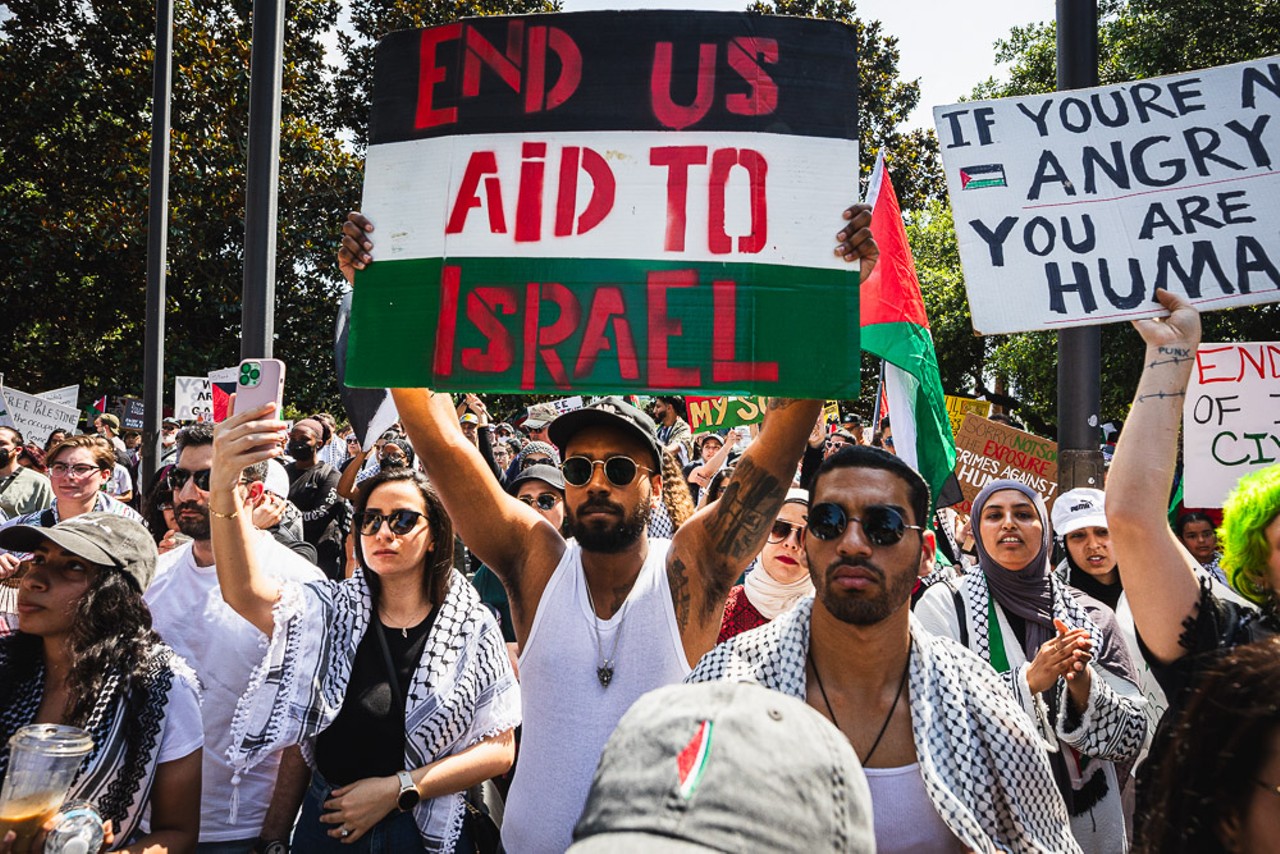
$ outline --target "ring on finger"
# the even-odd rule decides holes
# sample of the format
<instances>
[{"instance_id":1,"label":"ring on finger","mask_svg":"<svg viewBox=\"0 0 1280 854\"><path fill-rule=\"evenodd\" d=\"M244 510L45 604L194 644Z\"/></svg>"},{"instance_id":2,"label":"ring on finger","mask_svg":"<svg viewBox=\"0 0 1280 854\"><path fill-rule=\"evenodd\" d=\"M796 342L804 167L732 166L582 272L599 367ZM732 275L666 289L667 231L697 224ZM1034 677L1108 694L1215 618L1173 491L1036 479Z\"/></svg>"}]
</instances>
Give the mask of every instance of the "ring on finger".
<instances>
[{"instance_id":1,"label":"ring on finger","mask_svg":"<svg viewBox=\"0 0 1280 854\"><path fill-rule=\"evenodd\" d=\"M351 832L345 825L340 828L340 837L345 839L351 835Z\"/></svg>"}]
</instances>

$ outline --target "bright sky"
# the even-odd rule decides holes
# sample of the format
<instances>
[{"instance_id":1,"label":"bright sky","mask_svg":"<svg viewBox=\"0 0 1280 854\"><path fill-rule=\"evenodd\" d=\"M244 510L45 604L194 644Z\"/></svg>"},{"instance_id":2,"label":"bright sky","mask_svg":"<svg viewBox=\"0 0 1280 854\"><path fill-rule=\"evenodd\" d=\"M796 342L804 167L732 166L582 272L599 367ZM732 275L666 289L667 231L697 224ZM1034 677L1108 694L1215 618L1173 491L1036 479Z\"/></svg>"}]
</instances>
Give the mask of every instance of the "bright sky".
<instances>
[{"instance_id":1,"label":"bright sky","mask_svg":"<svg viewBox=\"0 0 1280 854\"><path fill-rule=\"evenodd\" d=\"M910 119L909 126L932 126L932 108L969 95L975 85L1002 71L994 63L994 43L1016 25L1052 20L1056 11L1053 0L984 0L980 3L963 3L952 0L857 0L858 13L863 19L881 20L885 34L898 37L901 56L899 70L903 79L919 78L922 96L920 106ZM748 0L563 0L564 12L611 9L666 8L735 11L745 10Z\"/></svg>"}]
</instances>

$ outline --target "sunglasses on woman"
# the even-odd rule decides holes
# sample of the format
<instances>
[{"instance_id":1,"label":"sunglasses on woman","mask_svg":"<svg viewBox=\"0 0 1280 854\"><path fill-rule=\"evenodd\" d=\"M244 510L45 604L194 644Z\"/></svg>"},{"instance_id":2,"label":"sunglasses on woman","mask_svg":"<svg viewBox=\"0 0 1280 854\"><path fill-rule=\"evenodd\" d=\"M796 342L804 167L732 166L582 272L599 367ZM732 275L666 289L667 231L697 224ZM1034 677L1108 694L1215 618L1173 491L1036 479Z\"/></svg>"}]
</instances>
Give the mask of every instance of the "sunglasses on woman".
<instances>
[{"instance_id":1,"label":"sunglasses on woman","mask_svg":"<svg viewBox=\"0 0 1280 854\"><path fill-rule=\"evenodd\" d=\"M773 523L768 539L768 543L775 544L785 542L794 532L797 543L803 544L805 534L806 526L802 524L795 524L779 519Z\"/></svg>"},{"instance_id":2,"label":"sunglasses on woman","mask_svg":"<svg viewBox=\"0 0 1280 854\"><path fill-rule=\"evenodd\" d=\"M205 492L209 491L211 470L207 468L196 471L191 471L175 467L169 470L167 477L168 485L175 493L179 491L190 478L198 489Z\"/></svg>"},{"instance_id":3,"label":"sunglasses on woman","mask_svg":"<svg viewBox=\"0 0 1280 854\"><path fill-rule=\"evenodd\" d=\"M820 540L832 540L843 534L849 522L859 522L869 542L877 546L892 546L901 541L908 530L923 531L924 527L907 524L901 512L893 507L882 505L873 505L866 508L862 517L848 516L843 508L834 503L824 502L811 507L808 514L808 532Z\"/></svg>"},{"instance_id":4,"label":"sunglasses on woman","mask_svg":"<svg viewBox=\"0 0 1280 854\"><path fill-rule=\"evenodd\" d=\"M361 535L370 536L376 535L385 520L392 534L400 536L408 534L416 527L418 520L424 517L423 513L407 509L400 509L384 514L373 511L364 511L356 516L356 523Z\"/></svg>"},{"instance_id":5,"label":"sunglasses on woman","mask_svg":"<svg viewBox=\"0 0 1280 854\"><path fill-rule=\"evenodd\" d=\"M585 456L577 455L568 458L562 462L560 467L567 483L576 487L586 486L592 478L596 465L602 466L607 479L614 487L625 487L634 482L640 470L651 472L653 470L641 465L631 458L623 455L616 455L604 460L593 460Z\"/></svg>"},{"instance_id":6,"label":"sunglasses on woman","mask_svg":"<svg viewBox=\"0 0 1280 854\"><path fill-rule=\"evenodd\" d=\"M519 500L542 511L551 511L561 499L559 496L551 493L542 493L535 497L526 495L524 496L517 496Z\"/></svg>"}]
</instances>

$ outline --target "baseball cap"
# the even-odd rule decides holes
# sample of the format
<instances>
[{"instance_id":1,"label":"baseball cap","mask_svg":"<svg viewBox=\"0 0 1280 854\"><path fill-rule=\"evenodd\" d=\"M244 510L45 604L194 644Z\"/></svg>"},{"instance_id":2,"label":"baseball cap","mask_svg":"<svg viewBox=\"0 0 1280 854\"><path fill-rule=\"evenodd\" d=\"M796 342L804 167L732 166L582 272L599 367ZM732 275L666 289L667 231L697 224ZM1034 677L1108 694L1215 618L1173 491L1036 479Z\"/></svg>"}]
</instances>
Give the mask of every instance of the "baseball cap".
<instances>
[{"instance_id":1,"label":"baseball cap","mask_svg":"<svg viewBox=\"0 0 1280 854\"><path fill-rule=\"evenodd\" d=\"M479 420L478 416L471 412L468 412L459 417L460 424L478 424Z\"/></svg>"},{"instance_id":2,"label":"baseball cap","mask_svg":"<svg viewBox=\"0 0 1280 854\"><path fill-rule=\"evenodd\" d=\"M120 428L120 422L118 417L111 413L103 413L97 419L110 426L113 430L118 432Z\"/></svg>"},{"instance_id":3,"label":"baseball cap","mask_svg":"<svg viewBox=\"0 0 1280 854\"><path fill-rule=\"evenodd\" d=\"M847 413L841 418L841 423L856 426L862 426L862 421L859 415L852 413Z\"/></svg>"},{"instance_id":4,"label":"baseball cap","mask_svg":"<svg viewBox=\"0 0 1280 854\"><path fill-rule=\"evenodd\" d=\"M140 592L145 592L154 575L157 553L156 543L143 525L122 515L105 512L90 512L62 521L49 529L33 525L19 525L0 530L0 548L18 552L32 552L44 542L48 541L97 566L121 571L134 581Z\"/></svg>"},{"instance_id":5,"label":"baseball cap","mask_svg":"<svg viewBox=\"0 0 1280 854\"><path fill-rule=\"evenodd\" d=\"M644 695L627 712L606 744L569 851L575 854L646 852L760 851L781 852L873 852L875 848L870 791L857 756L843 734L805 702L754 683L725 681L663 687Z\"/></svg>"},{"instance_id":6,"label":"baseball cap","mask_svg":"<svg viewBox=\"0 0 1280 854\"><path fill-rule=\"evenodd\" d=\"M563 493L565 489L565 483L563 475L559 468L550 465L540 464L535 464L523 470L513 479L507 483L506 489L509 494L515 495L523 483L530 480L537 480L542 481Z\"/></svg>"},{"instance_id":7,"label":"baseball cap","mask_svg":"<svg viewBox=\"0 0 1280 854\"><path fill-rule=\"evenodd\" d=\"M287 470L277 461L273 459L268 461L267 471L264 481L264 489L284 499L288 499L290 483Z\"/></svg>"},{"instance_id":8,"label":"baseball cap","mask_svg":"<svg viewBox=\"0 0 1280 854\"><path fill-rule=\"evenodd\" d=\"M1057 536L1064 537L1073 532L1088 527L1108 527L1104 506L1106 494L1101 490L1090 488L1076 488L1061 494L1054 504L1051 513L1051 524Z\"/></svg>"},{"instance_id":9,"label":"baseball cap","mask_svg":"<svg viewBox=\"0 0 1280 854\"><path fill-rule=\"evenodd\" d=\"M602 425L622 430L640 439L653 453L656 468L661 469L662 452L656 437L656 427L652 419L642 411L616 396L607 396L585 407L561 415L551 423L548 435L552 442L564 453L568 442L574 434L588 427Z\"/></svg>"},{"instance_id":10,"label":"baseball cap","mask_svg":"<svg viewBox=\"0 0 1280 854\"><path fill-rule=\"evenodd\" d=\"M180 423L174 418L164 418L161 423L163 427L179 427Z\"/></svg>"},{"instance_id":11,"label":"baseball cap","mask_svg":"<svg viewBox=\"0 0 1280 854\"><path fill-rule=\"evenodd\" d=\"M556 419L559 414L554 405L549 403L543 403L530 406L527 411L527 416L522 426L529 429L540 429Z\"/></svg>"}]
</instances>

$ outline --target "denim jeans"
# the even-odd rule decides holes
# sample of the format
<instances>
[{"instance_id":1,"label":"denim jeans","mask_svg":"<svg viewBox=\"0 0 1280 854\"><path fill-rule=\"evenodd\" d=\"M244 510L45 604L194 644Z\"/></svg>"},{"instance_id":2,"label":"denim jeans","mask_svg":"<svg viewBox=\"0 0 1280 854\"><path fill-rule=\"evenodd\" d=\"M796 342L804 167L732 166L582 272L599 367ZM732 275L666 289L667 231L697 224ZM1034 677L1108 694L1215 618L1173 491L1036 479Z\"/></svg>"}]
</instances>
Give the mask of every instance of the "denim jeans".
<instances>
[{"instance_id":1,"label":"denim jeans","mask_svg":"<svg viewBox=\"0 0 1280 854\"><path fill-rule=\"evenodd\" d=\"M403 852L419 852L423 850L420 834L411 813L391 812L356 842L347 844L327 834L335 826L320 822L324 802L329 799L332 789L318 772L314 772L311 785L303 802L299 819L294 831L292 850L307 854L399 854ZM475 847L466 840L465 825L455 850L459 852L470 852Z\"/></svg>"}]
</instances>

